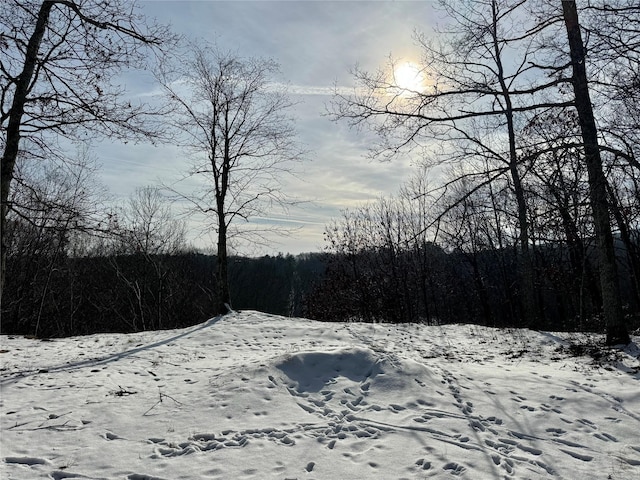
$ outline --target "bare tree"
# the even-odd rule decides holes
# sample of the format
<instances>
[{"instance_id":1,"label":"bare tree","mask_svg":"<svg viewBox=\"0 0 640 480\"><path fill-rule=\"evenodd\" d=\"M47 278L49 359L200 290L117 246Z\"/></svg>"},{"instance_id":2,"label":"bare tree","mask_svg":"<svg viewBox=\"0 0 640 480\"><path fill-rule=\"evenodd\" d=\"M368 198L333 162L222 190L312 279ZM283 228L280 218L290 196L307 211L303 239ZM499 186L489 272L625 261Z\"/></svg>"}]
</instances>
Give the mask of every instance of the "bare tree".
<instances>
[{"instance_id":1,"label":"bare tree","mask_svg":"<svg viewBox=\"0 0 640 480\"><path fill-rule=\"evenodd\" d=\"M467 177L454 170L447 173L453 178L458 179L436 208L441 210L439 235L443 245L459 254L461 260L469 265L475 295L481 308L482 319L488 325L500 325L505 320L498 320L507 310L510 318L517 318L518 302L513 300L518 296L513 291L513 286L507 280L509 267L506 256L499 253L508 251L505 246L516 246L518 239L517 230L512 227L512 221L508 218L515 216L512 194L505 180L488 182L482 177ZM503 298L504 308L493 312L489 300L487 274L483 265L483 257L492 256L496 267L490 282L498 288ZM509 239L509 233L514 234Z\"/></svg>"},{"instance_id":2,"label":"bare tree","mask_svg":"<svg viewBox=\"0 0 640 480\"><path fill-rule=\"evenodd\" d=\"M607 329L607 345L621 344L628 344L630 339L623 316L613 238L611 227L607 186L598 139L598 133L590 97L585 58L585 48L582 38L576 2L572 0L562 0L563 14L568 37L573 73L572 82L584 149L585 159L589 180L589 189L599 256L600 280L602 291L604 316Z\"/></svg>"},{"instance_id":3,"label":"bare tree","mask_svg":"<svg viewBox=\"0 0 640 480\"><path fill-rule=\"evenodd\" d=\"M589 87L591 100L597 113L600 149L614 153L617 157L636 169L635 176L640 169L640 4L635 0L593 0L576 5L580 19L580 25L586 39L585 47L588 60Z\"/></svg>"},{"instance_id":4,"label":"bare tree","mask_svg":"<svg viewBox=\"0 0 640 480\"><path fill-rule=\"evenodd\" d=\"M60 277L67 273L67 261L79 237L88 231L92 231L99 221L106 196L105 189L95 179L97 166L86 149L80 149L77 155L64 161L47 161L36 164L20 158L16 165L15 183L10 200L14 208L9 211L5 228L3 232L8 250L8 270L12 279L19 279L6 287L7 296L2 303L3 312L13 313L21 311L23 320L33 323L31 333L38 336L42 318L48 318L43 307L60 293ZM58 324L57 333L63 330L58 326L63 319L57 317L50 320Z\"/></svg>"},{"instance_id":5,"label":"bare tree","mask_svg":"<svg viewBox=\"0 0 640 480\"><path fill-rule=\"evenodd\" d=\"M303 152L296 143L293 123L287 112L293 105L284 91L274 80L279 68L273 61L254 58L242 58L233 53L220 51L214 46L200 44L192 47L193 55L190 61L179 60L179 65L166 65L158 76L175 109L171 122L178 133L178 141L194 159L194 167L189 173L188 178L196 176L204 180L202 189L184 194L184 198L191 203L195 211L211 217L217 233L217 262L218 311L225 314L232 303L228 285L228 239L234 232L231 227L240 221L248 222L277 208L286 208L292 200L282 192L281 183L284 176L291 173L292 162L299 160Z\"/></svg>"},{"instance_id":6,"label":"bare tree","mask_svg":"<svg viewBox=\"0 0 640 480\"><path fill-rule=\"evenodd\" d=\"M416 149L433 158L434 142L446 141L444 161L473 159L475 164L498 165L511 184L517 209L515 225L519 232L520 268L525 310L530 322L540 314L533 273L530 207L525 183L531 150L546 149L548 145L533 145L517 134L532 116L562 117L573 107L577 108L582 132L581 139L561 148L584 148L591 186L591 201L602 258L602 284L608 343L627 340L624 330L614 262L606 187L599 151L608 149L634 166L636 146L622 132L607 132L613 146L600 145L590 98L585 66L585 46L582 41L574 2L561 2L564 9L556 2L513 0L478 0L459 2L442 0L441 4L452 21L446 33L433 40L419 40L423 50L422 73L426 80L422 88L403 88L389 71L396 68L392 61L389 69L373 74L356 70L357 90L351 95L337 94L331 113L335 119L343 119L358 127L365 126L378 133L380 140L373 153L385 158ZM635 82L637 68L639 8L627 0L602 3L599 12L609 16L599 36L595 58L602 64L620 52L627 56L618 63L625 64L624 74ZM630 20L621 35L612 26L614 16ZM631 107L636 90L632 85L624 99ZM566 23L570 42L560 40ZM605 68L601 70L611 75L615 70Z\"/></svg>"},{"instance_id":7,"label":"bare tree","mask_svg":"<svg viewBox=\"0 0 640 480\"><path fill-rule=\"evenodd\" d=\"M108 257L109 263L124 289L133 314L131 320L134 328L151 329L163 328L172 294L170 259L185 251L186 223L175 217L169 198L164 197L159 187L147 186L138 189L131 195L125 205L118 212L117 226L110 232L113 239L113 250ZM135 321L140 320L139 327Z\"/></svg>"},{"instance_id":8,"label":"bare tree","mask_svg":"<svg viewBox=\"0 0 640 480\"><path fill-rule=\"evenodd\" d=\"M523 0L474 0L469 2L446 1L440 2L452 22L434 41L422 35L417 37L423 56L420 67L424 78L423 85L409 89L398 84L395 61L374 75L357 69L354 73L358 86L353 95L337 94L331 110L334 119L346 120L353 126L367 126L379 135L380 143L374 147L373 155L388 158L416 150L433 161L434 141L446 142L440 161L454 162L469 161L494 168L492 178L507 176L511 184L517 209L518 244L520 255L520 281L522 285L525 318L532 324L540 314L536 300L524 178L526 171L522 166L522 151L516 134L518 124L528 112L566 107L571 104L570 99L549 102L545 96L546 90L570 82L564 77L548 77L545 70L536 63L533 39L538 27L515 21L526 14Z\"/></svg>"},{"instance_id":9,"label":"bare tree","mask_svg":"<svg viewBox=\"0 0 640 480\"><path fill-rule=\"evenodd\" d=\"M140 253L146 256L165 254L175 254L185 249L186 241L186 226L184 221L177 219L173 212L168 198L164 197L160 188L152 186L147 186L138 189L131 195L123 211L119 235L127 253Z\"/></svg>"},{"instance_id":10,"label":"bare tree","mask_svg":"<svg viewBox=\"0 0 640 480\"><path fill-rule=\"evenodd\" d=\"M124 89L112 81L123 69L145 65L149 47L157 47L174 39L165 28L147 24L133 0L100 1L96 0L7 0L2 4L3 12L0 20L0 123L2 131L1 198L1 228L3 232L8 212L12 206L9 201L17 158L21 153L37 159L56 155L63 157L59 148L59 138L83 139L86 131L109 136L129 139L151 136L153 131L145 127L145 121L152 111L149 107L126 97ZM2 249L2 272L0 276L0 291L3 285L7 247L3 234Z\"/></svg>"}]
</instances>

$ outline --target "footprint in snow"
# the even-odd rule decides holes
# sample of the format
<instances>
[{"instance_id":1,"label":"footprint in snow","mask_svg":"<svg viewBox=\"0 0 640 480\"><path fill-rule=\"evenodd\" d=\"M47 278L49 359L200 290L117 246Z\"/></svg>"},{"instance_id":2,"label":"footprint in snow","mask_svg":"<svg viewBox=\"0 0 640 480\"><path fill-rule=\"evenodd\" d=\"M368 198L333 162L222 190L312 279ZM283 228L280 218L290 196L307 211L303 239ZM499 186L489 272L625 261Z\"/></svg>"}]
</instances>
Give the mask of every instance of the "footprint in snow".
<instances>
[{"instance_id":1,"label":"footprint in snow","mask_svg":"<svg viewBox=\"0 0 640 480\"><path fill-rule=\"evenodd\" d=\"M592 435L600 440L607 442L611 441L614 442L618 442L617 438L612 435L602 432L604 433L596 433Z\"/></svg>"},{"instance_id":2,"label":"footprint in snow","mask_svg":"<svg viewBox=\"0 0 640 480\"><path fill-rule=\"evenodd\" d=\"M456 476L460 475L465 472L466 468L454 462L450 462L443 466L443 470L449 470L452 475L456 475Z\"/></svg>"},{"instance_id":3,"label":"footprint in snow","mask_svg":"<svg viewBox=\"0 0 640 480\"><path fill-rule=\"evenodd\" d=\"M571 456L572 457L585 462L589 462L594 459L593 458L592 456L580 454L579 453L568 450L562 449L558 449L561 451Z\"/></svg>"},{"instance_id":4,"label":"footprint in snow","mask_svg":"<svg viewBox=\"0 0 640 480\"><path fill-rule=\"evenodd\" d=\"M163 478L158 477L154 476L151 476L143 474L129 474L131 475L127 476L127 480L166 480Z\"/></svg>"}]
</instances>

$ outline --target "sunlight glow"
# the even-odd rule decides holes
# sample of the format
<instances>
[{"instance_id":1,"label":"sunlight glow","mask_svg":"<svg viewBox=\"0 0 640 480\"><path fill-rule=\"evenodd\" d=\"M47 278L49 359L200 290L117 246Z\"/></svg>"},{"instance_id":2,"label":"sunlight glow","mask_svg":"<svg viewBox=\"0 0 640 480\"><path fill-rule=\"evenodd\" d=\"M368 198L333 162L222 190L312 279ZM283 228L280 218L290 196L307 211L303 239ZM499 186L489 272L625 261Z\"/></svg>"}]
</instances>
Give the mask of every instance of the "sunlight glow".
<instances>
[{"instance_id":1,"label":"sunlight glow","mask_svg":"<svg viewBox=\"0 0 640 480\"><path fill-rule=\"evenodd\" d=\"M425 87L425 76L419 67L419 66L412 62L405 62L395 67L393 74L393 83L395 87L408 94L413 93L417 93L423 91Z\"/></svg>"}]
</instances>

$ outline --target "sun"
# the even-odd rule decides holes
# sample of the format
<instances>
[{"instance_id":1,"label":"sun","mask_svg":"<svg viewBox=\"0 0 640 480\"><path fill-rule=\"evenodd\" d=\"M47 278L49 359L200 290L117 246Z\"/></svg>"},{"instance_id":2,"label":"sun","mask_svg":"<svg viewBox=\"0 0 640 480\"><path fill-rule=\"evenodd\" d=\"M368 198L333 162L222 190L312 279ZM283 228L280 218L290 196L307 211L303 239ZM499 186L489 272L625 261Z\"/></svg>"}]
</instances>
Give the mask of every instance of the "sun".
<instances>
[{"instance_id":1,"label":"sun","mask_svg":"<svg viewBox=\"0 0 640 480\"><path fill-rule=\"evenodd\" d=\"M395 67L393 74L393 82L394 86L401 90L402 93L410 94L411 93L421 92L425 87L425 76L419 66L412 62L405 62Z\"/></svg>"}]
</instances>

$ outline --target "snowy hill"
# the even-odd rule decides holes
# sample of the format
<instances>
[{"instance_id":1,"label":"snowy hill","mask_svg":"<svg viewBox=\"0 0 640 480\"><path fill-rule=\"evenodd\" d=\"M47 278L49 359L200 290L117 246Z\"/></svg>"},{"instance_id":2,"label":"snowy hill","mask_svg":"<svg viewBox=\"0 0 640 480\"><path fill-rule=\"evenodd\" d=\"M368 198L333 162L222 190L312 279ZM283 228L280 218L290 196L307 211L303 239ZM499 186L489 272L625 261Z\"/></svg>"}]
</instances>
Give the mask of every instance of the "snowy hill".
<instances>
[{"instance_id":1,"label":"snowy hill","mask_svg":"<svg viewBox=\"0 0 640 480\"><path fill-rule=\"evenodd\" d=\"M208 479L411 479L440 478L497 479L640 479L640 352L635 344L597 364L589 357L573 357L566 339L574 336L524 330L501 330L465 325L442 326L323 323L244 311L183 330L89 336L44 341L15 337L1 337L1 479L72 478L147 480Z\"/></svg>"}]
</instances>

